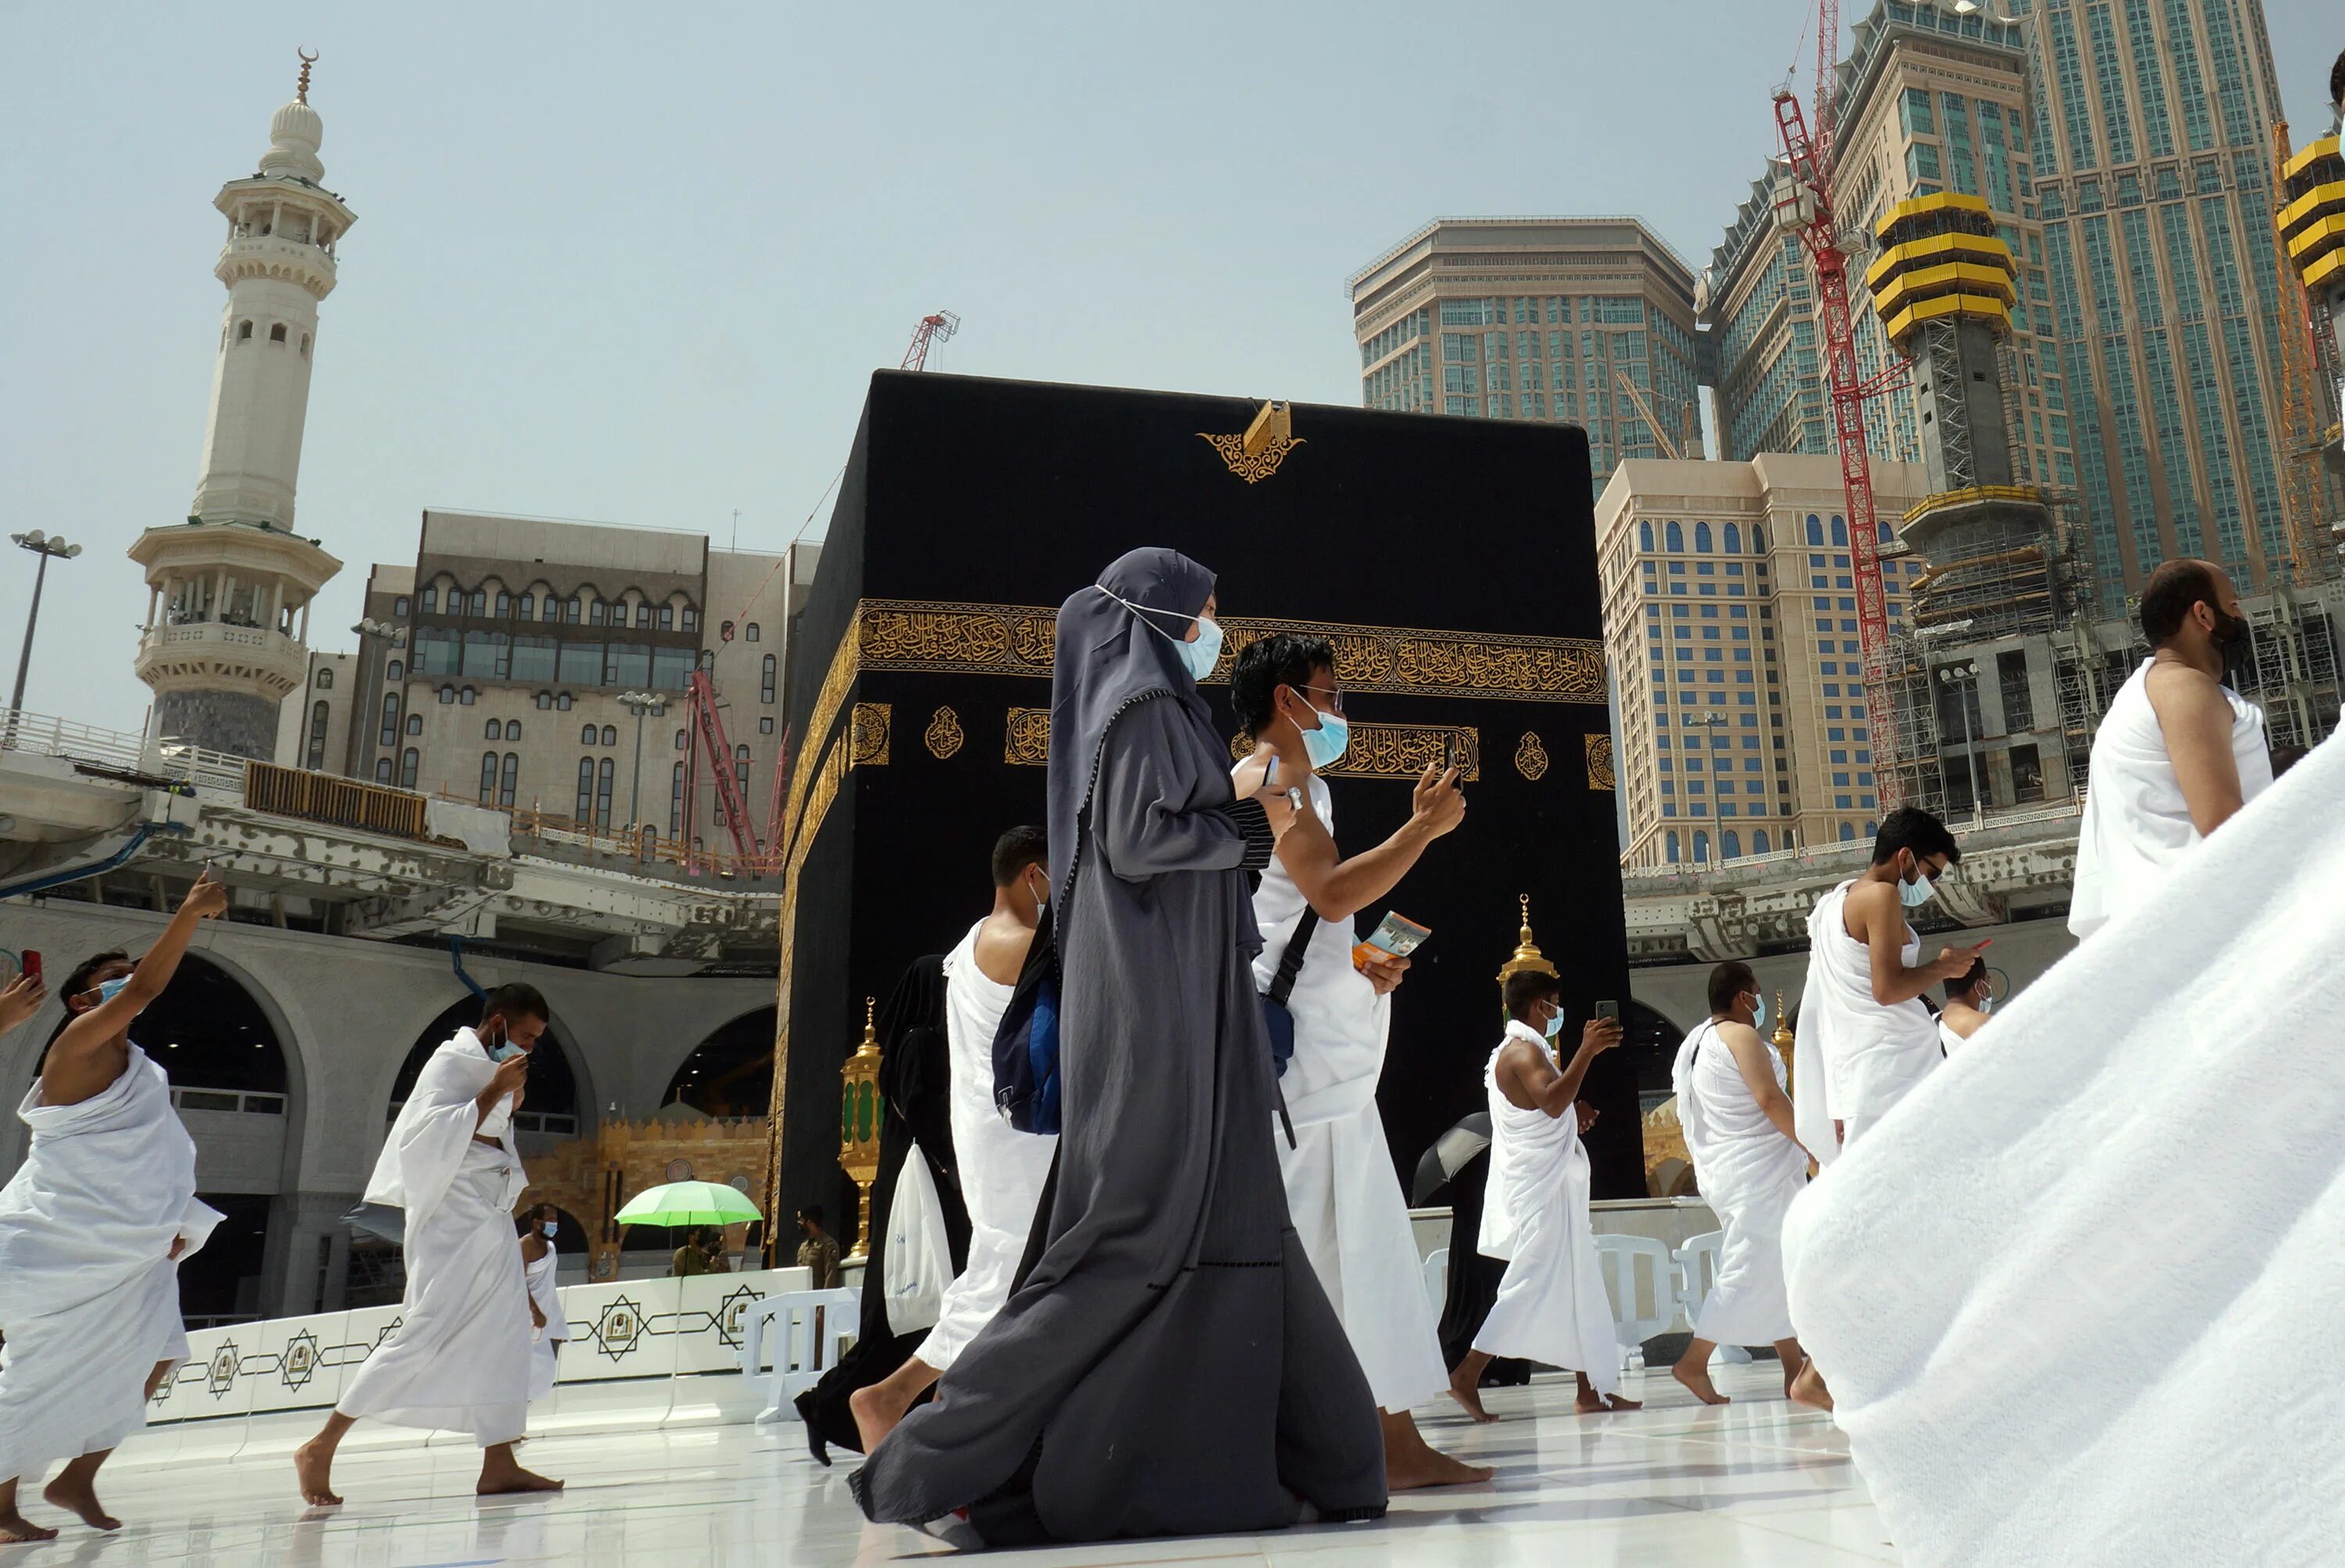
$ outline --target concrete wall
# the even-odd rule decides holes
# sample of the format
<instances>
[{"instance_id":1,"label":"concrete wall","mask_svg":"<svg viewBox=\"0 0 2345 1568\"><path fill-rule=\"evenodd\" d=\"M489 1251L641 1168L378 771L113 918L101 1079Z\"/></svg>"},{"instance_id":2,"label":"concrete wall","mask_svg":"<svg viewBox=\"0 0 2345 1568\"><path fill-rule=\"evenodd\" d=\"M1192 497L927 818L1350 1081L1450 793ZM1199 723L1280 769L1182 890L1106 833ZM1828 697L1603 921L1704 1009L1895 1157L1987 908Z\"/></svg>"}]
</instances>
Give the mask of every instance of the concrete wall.
<instances>
[{"instance_id":1,"label":"concrete wall","mask_svg":"<svg viewBox=\"0 0 2345 1568\"><path fill-rule=\"evenodd\" d=\"M264 1315L315 1311L319 1258L329 1256L330 1308L340 1306L340 1255L347 1242L337 1217L359 1199L386 1131L391 1088L409 1050L442 1011L466 994L445 952L243 924L206 924L192 949L239 982L264 1011L287 1054L289 1100L260 1296ZM642 979L482 957L466 965L482 986L526 980L546 993L576 1077L582 1131L590 1134L602 1115L647 1116L685 1059L718 1026L774 1002L771 980ZM157 913L56 901L14 901L0 908L0 947L39 950L59 977L86 953L113 947L143 952L167 922ZM199 1171L242 1183L252 1180L259 1116L197 1113L185 1118L199 1146ZM33 1022L0 1040L0 1103L15 1105L30 1084L39 1053L62 1008L54 999ZM0 1181L15 1172L25 1155L25 1127L11 1115L0 1122Z\"/></svg>"},{"instance_id":2,"label":"concrete wall","mask_svg":"<svg viewBox=\"0 0 2345 1568\"><path fill-rule=\"evenodd\" d=\"M1923 940L1924 956L1934 957L1939 947L1995 939L1985 957L1995 974L1997 1003L2035 981L2076 946L2063 918L1980 928ZM1657 1010L1681 1029L1690 1030L1708 1015L1706 990L1711 963L1690 963L1631 970L1631 993L1637 1000ZM1802 952L1748 960L1767 993L1771 1010L1780 991L1786 1007L1796 1014L1806 979L1808 954Z\"/></svg>"}]
</instances>

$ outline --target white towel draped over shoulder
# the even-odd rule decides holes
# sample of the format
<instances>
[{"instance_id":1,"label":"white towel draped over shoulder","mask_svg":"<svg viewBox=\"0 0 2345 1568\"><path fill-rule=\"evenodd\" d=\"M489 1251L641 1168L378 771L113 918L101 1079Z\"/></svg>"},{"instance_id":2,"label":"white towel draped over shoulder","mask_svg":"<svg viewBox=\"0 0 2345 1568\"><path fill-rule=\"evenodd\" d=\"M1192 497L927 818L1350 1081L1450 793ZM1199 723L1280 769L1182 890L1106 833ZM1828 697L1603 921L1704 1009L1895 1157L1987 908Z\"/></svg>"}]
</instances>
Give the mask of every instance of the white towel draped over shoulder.
<instances>
[{"instance_id":1,"label":"white towel draped over shoulder","mask_svg":"<svg viewBox=\"0 0 2345 1568\"><path fill-rule=\"evenodd\" d=\"M157 1362L186 1358L172 1243L184 1237L187 1255L200 1247L222 1216L195 1197L195 1148L170 1103L167 1074L134 1044L125 1069L106 1090L72 1106L46 1105L36 1079L18 1113L32 1131L27 1160L0 1194L0 1478L36 1476L51 1461L111 1447L144 1422L146 1380Z\"/></svg>"},{"instance_id":2,"label":"white towel draped over shoulder","mask_svg":"<svg viewBox=\"0 0 2345 1568\"><path fill-rule=\"evenodd\" d=\"M472 1028L462 1028L429 1058L404 1102L385 1141L364 1196L367 1202L403 1208L409 1235L438 1206L465 1159L476 1135L496 1136L511 1166L518 1173L522 1165L512 1139L509 1113L483 1120L475 1103L497 1070ZM519 1196L521 1186L516 1185L505 1206Z\"/></svg>"},{"instance_id":3,"label":"white towel draped over shoulder","mask_svg":"<svg viewBox=\"0 0 2345 1568\"><path fill-rule=\"evenodd\" d=\"M2345 1320L2345 1038L2338 986L2345 970L2344 746L2332 738L2171 871L2159 897L2137 902L2015 998L1794 1206L1784 1232L1792 1304L1801 1339L1827 1372L1852 1451L1903 1561L1913 1565L2298 1563L2333 1561L2344 1525L2345 1426L2337 1420L2334 1326Z\"/></svg>"},{"instance_id":4,"label":"white towel draped over shoulder","mask_svg":"<svg viewBox=\"0 0 2345 1568\"><path fill-rule=\"evenodd\" d=\"M1870 947L1849 933L1844 903L1855 882L1852 878L1819 899L1809 918L1810 956L1799 1023L1801 1063L1794 1098L1794 1123L1802 1141L1822 1165L1831 1165L1842 1152L1832 1121L1873 1120L1883 1115L1924 1080L1943 1060L1932 1015L1918 998L1883 1006L1873 998ZM1919 962L1920 940L1908 925L1900 958L1909 968Z\"/></svg>"}]
</instances>

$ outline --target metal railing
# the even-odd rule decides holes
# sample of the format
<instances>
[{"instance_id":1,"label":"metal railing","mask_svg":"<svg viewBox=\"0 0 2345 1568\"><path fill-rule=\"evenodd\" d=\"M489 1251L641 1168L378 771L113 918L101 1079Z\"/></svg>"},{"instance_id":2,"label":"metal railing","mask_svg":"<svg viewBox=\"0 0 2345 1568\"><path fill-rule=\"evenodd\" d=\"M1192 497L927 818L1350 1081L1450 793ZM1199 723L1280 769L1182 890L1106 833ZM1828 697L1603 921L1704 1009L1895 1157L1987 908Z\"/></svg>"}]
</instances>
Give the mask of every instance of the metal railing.
<instances>
[{"instance_id":1,"label":"metal railing","mask_svg":"<svg viewBox=\"0 0 2345 1568\"><path fill-rule=\"evenodd\" d=\"M779 873L779 855L768 852L746 856L716 853L695 846L690 840L661 834L655 827L610 828L562 817L533 808L506 808L515 839L624 860L644 867L674 867L687 876L731 880L769 877Z\"/></svg>"},{"instance_id":2,"label":"metal railing","mask_svg":"<svg viewBox=\"0 0 2345 1568\"><path fill-rule=\"evenodd\" d=\"M246 763L242 789L245 804L255 810L419 840L426 840L426 796L411 791L254 760Z\"/></svg>"},{"instance_id":3,"label":"metal railing","mask_svg":"<svg viewBox=\"0 0 2345 1568\"><path fill-rule=\"evenodd\" d=\"M267 1115L281 1117L286 1115L287 1096L284 1093L231 1090L175 1085L169 1091L171 1104L176 1109L208 1112Z\"/></svg>"},{"instance_id":4,"label":"metal railing","mask_svg":"<svg viewBox=\"0 0 2345 1568\"><path fill-rule=\"evenodd\" d=\"M150 739L139 734L106 729L55 717L9 710L0 716L0 749L59 758L108 770L188 783L197 788L238 792L243 789L248 759L174 741Z\"/></svg>"},{"instance_id":5,"label":"metal railing","mask_svg":"<svg viewBox=\"0 0 2345 1568\"><path fill-rule=\"evenodd\" d=\"M1871 839L1852 839L1737 857L1623 869L1624 881L1651 884L1707 879L1722 872L1737 872L1772 866L1818 867L1858 852L1870 856ZM2080 787L2073 790L2070 799L2057 806L2032 810L1989 810L1982 816L1946 817L1946 826L1959 841L1975 833L2080 821L2085 790ZM1716 831L1721 824L1712 820L1706 825ZM1680 822L1680 831L1690 831L1689 825Z\"/></svg>"}]
</instances>

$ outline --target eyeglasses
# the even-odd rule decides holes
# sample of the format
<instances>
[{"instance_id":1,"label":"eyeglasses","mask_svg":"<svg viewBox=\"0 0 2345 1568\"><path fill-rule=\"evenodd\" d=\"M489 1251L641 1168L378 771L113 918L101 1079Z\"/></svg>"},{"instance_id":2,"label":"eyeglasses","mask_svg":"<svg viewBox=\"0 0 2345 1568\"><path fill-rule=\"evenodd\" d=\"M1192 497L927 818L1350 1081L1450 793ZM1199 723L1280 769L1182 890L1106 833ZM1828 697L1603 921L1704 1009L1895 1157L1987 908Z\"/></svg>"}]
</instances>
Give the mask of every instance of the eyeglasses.
<instances>
[{"instance_id":1,"label":"eyeglasses","mask_svg":"<svg viewBox=\"0 0 2345 1568\"><path fill-rule=\"evenodd\" d=\"M1343 694L1335 688L1313 687L1302 687L1294 688L1302 693L1326 697L1329 706L1328 710L1340 715L1345 711Z\"/></svg>"}]
</instances>

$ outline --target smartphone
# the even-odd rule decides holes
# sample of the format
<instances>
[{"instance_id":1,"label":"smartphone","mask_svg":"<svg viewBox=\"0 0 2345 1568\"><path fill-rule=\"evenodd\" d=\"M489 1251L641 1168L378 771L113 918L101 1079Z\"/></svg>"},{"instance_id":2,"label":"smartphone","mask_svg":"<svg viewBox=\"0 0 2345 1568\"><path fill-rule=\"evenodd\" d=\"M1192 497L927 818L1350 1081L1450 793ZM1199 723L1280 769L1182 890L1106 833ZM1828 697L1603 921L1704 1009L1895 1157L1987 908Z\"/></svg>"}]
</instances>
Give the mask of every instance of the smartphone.
<instances>
[{"instance_id":1,"label":"smartphone","mask_svg":"<svg viewBox=\"0 0 2345 1568\"><path fill-rule=\"evenodd\" d=\"M1594 1018L1599 1021L1619 1022L1619 1005L1616 1000L1601 1000L1594 1003Z\"/></svg>"},{"instance_id":2,"label":"smartphone","mask_svg":"<svg viewBox=\"0 0 2345 1568\"><path fill-rule=\"evenodd\" d=\"M38 951L27 950L21 954L20 966L21 973L37 983L43 980L42 956Z\"/></svg>"},{"instance_id":3,"label":"smartphone","mask_svg":"<svg viewBox=\"0 0 2345 1568\"><path fill-rule=\"evenodd\" d=\"M1460 750L1458 738L1454 732L1445 738L1445 772L1457 772L1460 768ZM1458 783L1461 788L1463 780L1461 773Z\"/></svg>"}]
</instances>

